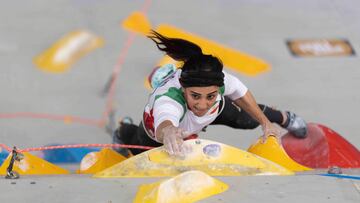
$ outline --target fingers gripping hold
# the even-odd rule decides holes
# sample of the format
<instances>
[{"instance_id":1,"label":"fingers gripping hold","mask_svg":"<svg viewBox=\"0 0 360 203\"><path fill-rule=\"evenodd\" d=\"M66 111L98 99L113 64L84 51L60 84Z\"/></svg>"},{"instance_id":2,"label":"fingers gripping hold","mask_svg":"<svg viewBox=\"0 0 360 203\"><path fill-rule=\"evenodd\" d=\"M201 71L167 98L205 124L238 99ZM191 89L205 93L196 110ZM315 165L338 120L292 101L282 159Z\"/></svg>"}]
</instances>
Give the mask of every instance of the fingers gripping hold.
<instances>
[{"instance_id":1,"label":"fingers gripping hold","mask_svg":"<svg viewBox=\"0 0 360 203\"><path fill-rule=\"evenodd\" d=\"M168 126L164 128L163 129L163 135L164 133L163 140L164 146L166 151L171 155L183 155L187 148L186 147L184 148L184 144L183 138L187 137L190 134L180 128L172 126Z\"/></svg>"}]
</instances>

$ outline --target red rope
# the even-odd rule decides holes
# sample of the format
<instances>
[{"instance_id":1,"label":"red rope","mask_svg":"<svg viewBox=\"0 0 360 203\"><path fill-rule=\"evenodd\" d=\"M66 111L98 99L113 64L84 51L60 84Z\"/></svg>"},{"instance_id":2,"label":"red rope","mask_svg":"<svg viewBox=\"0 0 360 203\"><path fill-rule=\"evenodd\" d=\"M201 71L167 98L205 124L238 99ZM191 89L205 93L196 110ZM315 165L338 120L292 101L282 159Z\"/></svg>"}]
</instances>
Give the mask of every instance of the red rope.
<instances>
[{"instance_id":1,"label":"red rope","mask_svg":"<svg viewBox=\"0 0 360 203\"><path fill-rule=\"evenodd\" d=\"M105 108L105 110L101 119L105 121L112 110L113 108L113 101L115 96L116 84L120 72L123 64L127 55L128 51L134 40L136 35L135 33L129 33L129 35L125 43L125 45L123 49L122 49L118 59L118 61L116 64L112 74L112 78Z\"/></svg>"},{"instance_id":2,"label":"red rope","mask_svg":"<svg viewBox=\"0 0 360 203\"><path fill-rule=\"evenodd\" d=\"M106 121L107 118L109 114L113 109L113 102L115 95L116 87L116 83L118 79L120 71L121 71L123 63L125 62L125 58L127 57L127 54L136 36L136 33L131 32L130 31L124 46L119 55L118 60L113 70L111 80L109 91L105 108L105 110L101 119L101 120ZM146 14L150 6L151 2L151 0L145 0L145 1L140 11Z\"/></svg>"},{"instance_id":3,"label":"red rope","mask_svg":"<svg viewBox=\"0 0 360 203\"><path fill-rule=\"evenodd\" d=\"M68 115L56 115L41 113L26 112L8 113L0 113L0 119L6 119L22 117L55 120L61 120L65 122L74 122L83 124L88 125L103 127L109 114L112 110L113 101L115 96L116 83L123 64L130 48L135 38L136 34L130 33L119 55L118 60L113 70L113 80L111 81L110 90L107 99L106 105L101 119L97 120L84 118ZM152 149L153 147L133 145L113 144L79 144L75 145L71 145L53 146L33 148L29 148L21 150L17 150L20 152L39 151L55 149L71 148L94 147L110 147L148 149ZM145 0L145 1L141 9L142 13L147 13L151 3L151 0ZM1 147L10 152L12 151L12 148L0 143L0 147Z\"/></svg>"},{"instance_id":4,"label":"red rope","mask_svg":"<svg viewBox=\"0 0 360 203\"><path fill-rule=\"evenodd\" d=\"M69 145L53 146L49 146L33 148L29 148L18 150L18 152L24 152L37 151L52 150L56 149L75 148L96 147L100 147L104 148L106 147L125 148L130 148L143 149L150 150L148 149L152 149L155 147L146 146L134 145L116 144L75 144L73 145Z\"/></svg>"},{"instance_id":5,"label":"red rope","mask_svg":"<svg viewBox=\"0 0 360 203\"><path fill-rule=\"evenodd\" d=\"M72 123L78 123L86 125L95 126L101 126L102 122L103 121L98 120L83 118L75 116L69 115L58 115L43 113L23 112L16 112L14 113L0 113L0 119L5 119L22 118L26 118L45 119L59 121L67 122Z\"/></svg>"},{"instance_id":6,"label":"red rope","mask_svg":"<svg viewBox=\"0 0 360 203\"><path fill-rule=\"evenodd\" d=\"M44 119L68 122L80 123L81 124L100 127L103 127L109 114L112 110L113 101L115 96L115 84L117 81L118 75L121 69L121 67L125 60L127 53L133 42L135 37L135 33L130 33L126 41L124 46L119 54L118 61L113 70L113 74L114 78L111 82L110 89L105 106L105 109L102 116L100 120L83 118L75 116L69 115L58 115L42 113L26 112L4 113L0 113L0 119L24 118L31 118ZM147 13L148 10L151 4L151 0L145 0L141 8L142 13Z\"/></svg>"},{"instance_id":7,"label":"red rope","mask_svg":"<svg viewBox=\"0 0 360 203\"><path fill-rule=\"evenodd\" d=\"M145 1L141 9L141 13L142 11L145 15L146 14L150 6L151 2L151 0L145 0Z\"/></svg>"},{"instance_id":8,"label":"red rope","mask_svg":"<svg viewBox=\"0 0 360 203\"><path fill-rule=\"evenodd\" d=\"M13 149L4 144L0 143L0 148L4 148L6 151L11 152L12 150Z\"/></svg>"}]
</instances>

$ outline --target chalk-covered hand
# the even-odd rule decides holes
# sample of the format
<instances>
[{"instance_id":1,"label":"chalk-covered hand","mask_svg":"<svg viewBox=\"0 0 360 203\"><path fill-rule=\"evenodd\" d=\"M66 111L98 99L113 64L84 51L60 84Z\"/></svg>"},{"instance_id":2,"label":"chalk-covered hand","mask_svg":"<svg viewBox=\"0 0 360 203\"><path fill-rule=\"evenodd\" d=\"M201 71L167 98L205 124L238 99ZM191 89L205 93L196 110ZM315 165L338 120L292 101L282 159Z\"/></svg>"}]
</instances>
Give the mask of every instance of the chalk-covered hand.
<instances>
[{"instance_id":1,"label":"chalk-covered hand","mask_svg":"<svg viewBox=\"0 0 360 203\"><path fill-rule=\"evenodd\" d=\"M170 125L170 126L165 127L162 129L163 135L163 142L165 150L171 155L179 156L183 156L184 154L190 150L189 146L185 145L183 139L189 135L190 134L180 128L176 127Z\"/></svg>"}]
</instances>

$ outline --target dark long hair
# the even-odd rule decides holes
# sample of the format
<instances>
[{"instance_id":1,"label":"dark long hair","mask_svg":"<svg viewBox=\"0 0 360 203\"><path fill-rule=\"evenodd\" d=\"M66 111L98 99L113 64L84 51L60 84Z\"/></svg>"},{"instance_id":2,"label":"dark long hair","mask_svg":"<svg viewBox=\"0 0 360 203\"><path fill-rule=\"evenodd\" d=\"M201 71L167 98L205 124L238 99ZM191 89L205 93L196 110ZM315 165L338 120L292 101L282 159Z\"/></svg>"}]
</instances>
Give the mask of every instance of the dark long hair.
<instances>
[{"instance_id":1,"label":"dark long hair","mask_svg":"<svg viewBox=\"0 0 360 203\"><path fill-rule=\"evenodd\" d=\"M183 66L181 67L182 71L180 81L183 87L198 86L210 86L212 85L223 86L223 82L224 74L222 73L223 65L219 58L211 55L206 55L202 53L202 49L197 45L193 43L183 39L175 38L170 38L162 35L156 31L152 30L150 35L148 36L151 40L155 42L159 50L163 51L168 55L175 60L184 62Z\"/></svg>"}]
</instances>

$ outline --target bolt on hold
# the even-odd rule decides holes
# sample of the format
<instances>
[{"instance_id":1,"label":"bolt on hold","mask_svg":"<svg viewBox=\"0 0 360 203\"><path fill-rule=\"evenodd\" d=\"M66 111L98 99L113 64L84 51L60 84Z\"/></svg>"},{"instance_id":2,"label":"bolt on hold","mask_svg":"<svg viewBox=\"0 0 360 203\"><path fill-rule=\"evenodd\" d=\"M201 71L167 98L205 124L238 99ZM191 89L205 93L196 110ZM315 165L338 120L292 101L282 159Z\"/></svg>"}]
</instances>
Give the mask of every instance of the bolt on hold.
<instances>
[{"instance_id":1,"label":"bolt on hold","mask_svg":"<svg viewBox=\"0 0 360 203\"><path fill-rule=\"evenodd\" d=\"M7 179L17 179L21 176L18 175L20 174L15 171L13 171L13 168L15 161L19 161L23 159L24 157L22 153L17 152L17 149L14 145L12 152L12 154L10 162L8 167L7 168L7 173L5 177Z\"/></svg>"}]
</instances>

